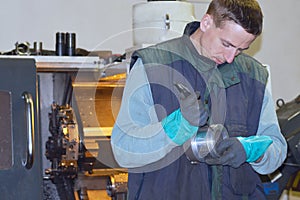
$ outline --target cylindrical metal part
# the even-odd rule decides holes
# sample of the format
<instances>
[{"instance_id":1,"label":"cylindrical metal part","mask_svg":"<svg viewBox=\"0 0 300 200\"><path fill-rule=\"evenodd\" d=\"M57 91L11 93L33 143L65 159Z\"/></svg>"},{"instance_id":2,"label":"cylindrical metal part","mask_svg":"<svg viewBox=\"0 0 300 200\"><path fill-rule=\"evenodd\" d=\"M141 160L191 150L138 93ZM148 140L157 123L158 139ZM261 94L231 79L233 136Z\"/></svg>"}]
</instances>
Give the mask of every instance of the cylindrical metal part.
<instances>
[{"instance_id":1,"label":"cylindrical metal part","mask_svg":"<svg viewBox=\"0 0 300 200\"><path fill-rule=\"evenodd\" d=\"M17 55L30 55L30 46L29 42L18 43L18 42L14 45L16 46L15 51Z\"/></svg>"},{"instance_id":2,"label":"cylindrical metal part","mask_svg":"<svg viewBox=\"0 0 300 200\"><path fill-rule=\"evenodd\" d=\"M76 42L76 34L74 33L66 33L66 55L69 56L75 56Z\"/></svg>"},{"instance_id":3,"label":"cylindrical metal part","mask_svg":"<svg viewBox=\"0 0 300 200\"><path fill-rule=\"evenodd\" d=\"M62 56L66 55L66 34L62 32L57 32L56 35L56 55L58 56Z\"/></svg>"},{"instance_id":4,"label":"cylindrical metal part","mask_svg":"<svg viewBox=\"0 0 300 200\"><path fill-rule=\"evenodd\" d=\"M201 162L208 154L210 154L214 157L218 157L220 156L217 151L216 153L215 146L216 144L222 140L228 138L229 136L227 131L225 127L221 124L212 124L210 126L199 131L198 132L195 136L191 138L190 143L185 143L184 145L185 153L188 159L193 163Z\"/></svg>"},{"instance_id":5,"label":"cylindrical metal part","mask_svg":"<svg viewBox=\"0 0 300 200\"><path fill-rule=\"evenodd\" d=\"M42 53L42 42L34 42L34 51L36 55L41 55Z\"/></svg>"},{"instance_id":6,"label":"cylindrical metal part","mask_svg":"<svg viewBox=\"0 0 300 200\"><path fill-rule=\"evenodd\" d=\"M133 34L133 42L134 46L154 44L181 36L187 23L195 20L194 13L194 5L191 3L183 1L167 1L151 1L138 3L133 6L132 22Z\"/></svg>"}]
</instances>

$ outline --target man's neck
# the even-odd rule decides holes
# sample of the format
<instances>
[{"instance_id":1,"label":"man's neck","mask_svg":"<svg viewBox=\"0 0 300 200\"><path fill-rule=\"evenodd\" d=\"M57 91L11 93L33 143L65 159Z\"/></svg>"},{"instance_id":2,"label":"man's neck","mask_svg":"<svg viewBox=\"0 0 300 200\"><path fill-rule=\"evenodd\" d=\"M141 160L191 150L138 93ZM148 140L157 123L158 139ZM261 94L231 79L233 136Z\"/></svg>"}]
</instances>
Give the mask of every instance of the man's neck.
<instances>
[{"instance_id":1,"label":"man's neck","mask_svg":"<svg viewBox=\"0 0 300 200\"><path fill-rule=\"evenodd\" d=\"M200 28L198 28L190 37L190 39L195 48L200 55L203 55L203 48L200 43L200 40L202 33Z\"/></svg>"}]
</instances>

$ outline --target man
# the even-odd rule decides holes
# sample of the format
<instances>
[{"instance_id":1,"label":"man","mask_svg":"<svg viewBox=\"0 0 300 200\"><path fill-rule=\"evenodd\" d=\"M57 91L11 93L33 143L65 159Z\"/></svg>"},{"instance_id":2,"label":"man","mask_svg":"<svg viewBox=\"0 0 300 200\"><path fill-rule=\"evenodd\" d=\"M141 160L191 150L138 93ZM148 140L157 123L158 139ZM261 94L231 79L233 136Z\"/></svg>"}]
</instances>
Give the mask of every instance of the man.
<instances>
[{"instance_id":1,"label":"man","mask_svg":"<svg viewBox=\"0 0 300 200\"><path fill-rule=\"evenodd\" d=\"M276 170L283 162L286 156L287 144L280 131L270 91L266 90L268 75L267 71L258 61L243 53L262 32L262 14L259 4L254 0L213 0L201 21L188 24L182 37L161 43L135 52L132 57L131 70L128 76L123 96L122 104L112 133L111 142L115 158L121 166L129 169L128 196L129 200L154 200L237 199L265 199L261 182L258 174L267 174ZM199 152L197 165L189 160L189 156L185 152L189 146L191 138L215 124L223 124L229 135L218 140L211 150L204 155Z\"/></svg>"}]
</instances>

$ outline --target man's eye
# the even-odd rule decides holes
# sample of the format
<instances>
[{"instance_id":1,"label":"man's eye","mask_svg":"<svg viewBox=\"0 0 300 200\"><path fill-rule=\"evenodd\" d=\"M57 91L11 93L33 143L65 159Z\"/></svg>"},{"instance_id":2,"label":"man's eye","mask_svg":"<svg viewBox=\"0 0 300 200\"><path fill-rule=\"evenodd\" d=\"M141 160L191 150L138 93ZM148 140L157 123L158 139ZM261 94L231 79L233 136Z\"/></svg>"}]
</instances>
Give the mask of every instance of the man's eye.
<instances>
[{"instance_id":1,"label":"man's eye","mask_svg":"<svg viewBox=\"0 0 300 200\"><path fill-rule=\"evenodd\" d=\"M228 48L229 47L231 46L227 43L223 43L223 46Z\"/></svg>"}]
</instances>

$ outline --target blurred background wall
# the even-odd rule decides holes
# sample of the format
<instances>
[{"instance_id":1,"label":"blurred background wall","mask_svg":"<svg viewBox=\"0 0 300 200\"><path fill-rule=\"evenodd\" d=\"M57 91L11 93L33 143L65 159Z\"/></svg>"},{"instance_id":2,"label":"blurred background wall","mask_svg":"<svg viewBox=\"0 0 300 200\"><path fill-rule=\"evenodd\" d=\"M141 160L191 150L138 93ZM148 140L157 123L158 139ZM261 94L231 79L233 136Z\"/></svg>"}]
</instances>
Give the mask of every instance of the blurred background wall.
<instances>
[{"instance_id":1,"label":"blurred background wall","mask_svg":"<svg viewBox=\"0 0 300 200\"><path fill-rule=\"evenodd\" d=\"M53 0L49 1L33 0L21 1L23 0L7 1L3 1L0 10L1 21L0 44L0 51L4 52L14 49L16 42L23 42L27 41L32 45L35 41L43 43L43 49L55 50L55 32L72 32L76 33L76 46L88 50L110 50L114 53L124 54L126 49L132 47L132 6L138 3L147 2L146 0L89 0L85 1L77 0ZM270 65L271 71L273 96L274 100L282 98L286 101L290 101L300 93L300 38L300 11L300 0L259 0L264 13L264 29L263 33L255 42L247 52L263 63ZM199 20L205 11L207 4L210 0L189 0L195 7L195 18Z\"/></svg>"}]
</instances>

